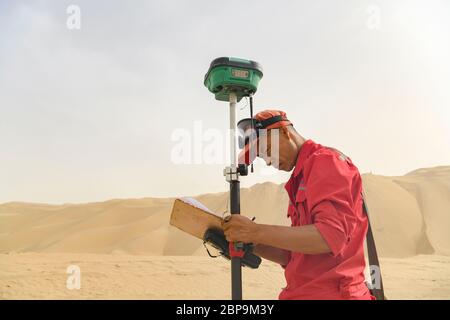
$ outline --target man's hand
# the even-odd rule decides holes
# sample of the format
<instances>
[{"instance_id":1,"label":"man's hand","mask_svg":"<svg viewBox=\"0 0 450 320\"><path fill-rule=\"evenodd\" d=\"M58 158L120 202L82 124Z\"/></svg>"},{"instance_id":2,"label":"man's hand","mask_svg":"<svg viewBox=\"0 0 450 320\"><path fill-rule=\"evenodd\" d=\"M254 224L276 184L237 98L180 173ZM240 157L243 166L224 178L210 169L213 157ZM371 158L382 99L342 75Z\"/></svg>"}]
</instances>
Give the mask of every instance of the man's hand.
<instances>
[{"instance_id":1,"label":"man's hand","mask_svg":"<svg viewBox=\"0 0 450 320\"><path fill-rule=\"evenodd\" d=\"M239 214L233 214L222 221L222 226L226 239L230 242L234 242L255 243L258 235L259 230L259 226L248 218Z\"/></svg>"}]
</instances>

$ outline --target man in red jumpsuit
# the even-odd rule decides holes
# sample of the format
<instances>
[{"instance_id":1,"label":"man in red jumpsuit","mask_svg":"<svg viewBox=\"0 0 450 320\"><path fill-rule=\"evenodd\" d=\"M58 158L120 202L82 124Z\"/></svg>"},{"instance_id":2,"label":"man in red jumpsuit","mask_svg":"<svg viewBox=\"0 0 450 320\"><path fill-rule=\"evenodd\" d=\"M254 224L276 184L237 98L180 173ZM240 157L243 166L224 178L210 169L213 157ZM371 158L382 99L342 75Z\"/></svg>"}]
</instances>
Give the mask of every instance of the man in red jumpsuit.
<instances>
[{"instance_id":1,"label":"man in red jumpsuit","mask_svg":"<svg viewBox=\"0 0 450 320\"><path fill-rule=\"evenodd\" d=\"M266 129L266 151L257 153L266 163L284 171L293 171L291 176L285 187L290 199L287 216L291 218L291 226L283 226L259 224L242 215L232 215L223 225L224 232L228 241L238 241L255 244L254 251L257 255L280 264L284 269L287 286L279 293L279 299L372 299L364 278L365 261L363 245L368 227L368 221L362 209L362 181L357 168L348 157L335 149L326 147L304 138L296 131L284 112L275 110L266 110L255 115L254 119L259 125L259 129ZM252 147L257 150L262 137L247 141L239 157L240 162L251 163L257 155L251 151ZM279 143L278 154L271 154L271 131L278 130Z\"/></svg>"}]
</instances>

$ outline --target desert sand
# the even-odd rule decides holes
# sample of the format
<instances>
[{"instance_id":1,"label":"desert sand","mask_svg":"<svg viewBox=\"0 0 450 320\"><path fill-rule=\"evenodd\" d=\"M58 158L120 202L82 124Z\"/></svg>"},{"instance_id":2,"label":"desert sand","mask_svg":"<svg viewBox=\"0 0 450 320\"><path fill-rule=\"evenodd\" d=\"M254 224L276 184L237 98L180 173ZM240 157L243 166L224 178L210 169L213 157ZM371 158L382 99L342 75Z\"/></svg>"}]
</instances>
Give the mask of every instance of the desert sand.
<instances>
[{"instance_id":1,"label":"desert sand","mask_svg":"<svg viewBox=\"0 0 450 320\"><path fill-rule=\"evenodd\" d=\"M0 205L0 299L75 299L80 298L111 299L228 299L230 290L229 262L221 258L213 259L207 257L201 241L169 226L169 218L174 199L145 198L141 199L117 199L96 203L55 205L12 202ZM403 176L393 177L365 174L363 178L369 211L379 252L387 297L391 299L450 299L450 167L436 167L416 170ZM271 183L262 183L241 191L242 214L256 217L256 222L288 225L286 211L288 199L283 186ZM285 285L282 268L265 260L258 270L244 269L244 299L276 299L280 290ZM195 198L217 213L226 211L227 193L199 195ZM81 271L81 289L66 289L67 269L68 265L78 265Z\"/></svg>"}]
</instances>

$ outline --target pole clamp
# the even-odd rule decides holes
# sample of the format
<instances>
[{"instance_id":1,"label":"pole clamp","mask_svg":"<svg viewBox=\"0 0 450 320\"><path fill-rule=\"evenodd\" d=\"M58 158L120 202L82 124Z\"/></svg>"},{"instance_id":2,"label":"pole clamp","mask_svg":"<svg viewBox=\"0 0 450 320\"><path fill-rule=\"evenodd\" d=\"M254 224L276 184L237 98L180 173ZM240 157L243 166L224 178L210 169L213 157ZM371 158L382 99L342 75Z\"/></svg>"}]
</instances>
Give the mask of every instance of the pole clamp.
<instances>
[{"instance_id":1,"label":"pole clamp","mask_svg":"<svg viewBox=\"0 0 450 320\"><path fill-rule=\"evenodd\" d=\"M239 173L236 167L225 167L223 171L223 175L226 177L226 181L230 182L233 181L239 181Z\"/></svg>"}]
</instances>

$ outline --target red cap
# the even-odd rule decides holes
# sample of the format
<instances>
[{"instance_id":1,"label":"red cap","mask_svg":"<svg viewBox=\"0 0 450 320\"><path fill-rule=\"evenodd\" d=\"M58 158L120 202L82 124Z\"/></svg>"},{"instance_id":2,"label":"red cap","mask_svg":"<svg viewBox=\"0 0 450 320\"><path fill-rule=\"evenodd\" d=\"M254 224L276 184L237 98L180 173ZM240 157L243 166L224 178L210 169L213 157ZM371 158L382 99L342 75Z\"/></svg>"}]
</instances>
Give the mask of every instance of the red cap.
<instances>
[{"instance_id":1,"label":"red cap","mask_svg":"<svg viewBox=\"0 0 450 320\"><path fill-rule=\"evenodd\" d=\"M260 129L275 129L291 125L293 124L288 120L284 111L276 110L265 110L256 114L253 119L254 119L261 124ZM238 159L238 164L244 164L244 163L248 165L252 163L256 157L258 153L258 139L254 139L254 140L246 144L239 154Z\"/></svg>"}]
</instances>

